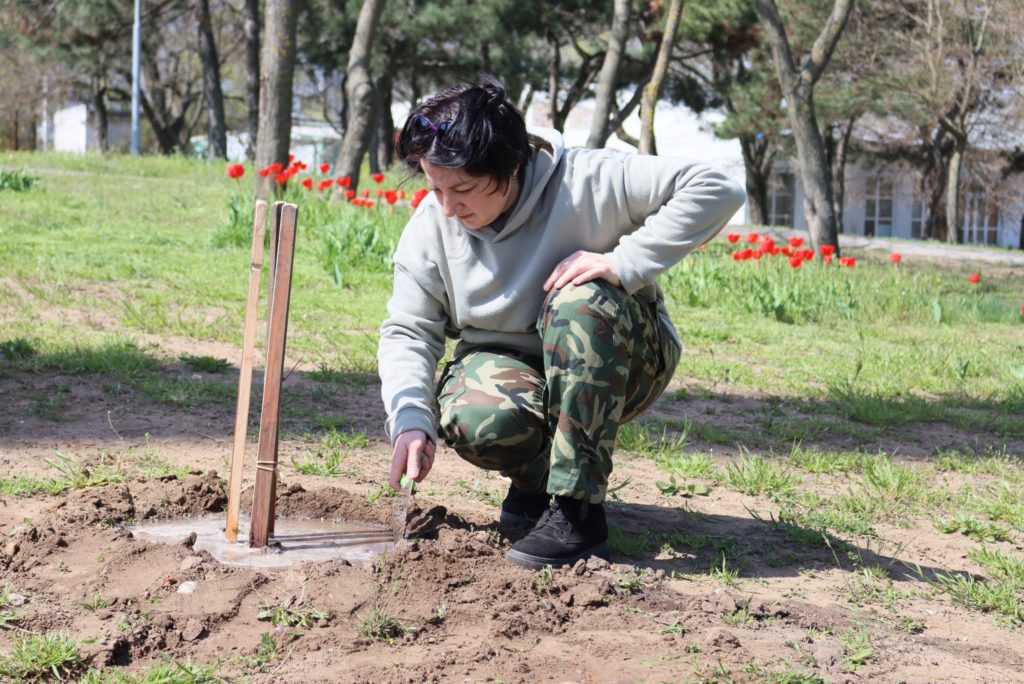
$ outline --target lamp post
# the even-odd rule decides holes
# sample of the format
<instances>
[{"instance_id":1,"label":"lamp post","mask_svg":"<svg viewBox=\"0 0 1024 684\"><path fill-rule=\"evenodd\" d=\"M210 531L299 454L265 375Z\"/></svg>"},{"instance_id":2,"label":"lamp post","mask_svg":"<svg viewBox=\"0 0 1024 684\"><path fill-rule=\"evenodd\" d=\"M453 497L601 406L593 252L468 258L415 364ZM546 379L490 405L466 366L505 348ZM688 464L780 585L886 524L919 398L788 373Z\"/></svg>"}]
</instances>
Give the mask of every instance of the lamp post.
<instances>
[{"instance_id":1,"label":"lamp post","mask_svg":"<svg viewBox=\"0 0 1024 684\"><path fill-rule=\"evenodd\" d=\"M133 44L132 63L132 88L131 111L131 143L130 152L132 156L139 156L141 152L141 143L139 113L140 99L140 61L141 43L140 0L134 0Z\"/></svg>"}]
</instances>

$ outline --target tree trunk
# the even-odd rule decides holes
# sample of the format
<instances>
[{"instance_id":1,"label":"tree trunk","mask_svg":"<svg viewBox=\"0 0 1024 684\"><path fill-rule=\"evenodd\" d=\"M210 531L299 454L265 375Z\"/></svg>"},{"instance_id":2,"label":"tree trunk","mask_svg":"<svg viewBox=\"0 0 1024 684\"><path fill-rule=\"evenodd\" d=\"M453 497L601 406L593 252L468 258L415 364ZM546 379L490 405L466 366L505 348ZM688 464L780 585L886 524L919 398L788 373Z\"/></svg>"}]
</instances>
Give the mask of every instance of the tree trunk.
<instances>
[{"instance_id":1,"label":"tree trunk","mask_svg":"<svg viewBox=\"0 0 1024 684\"><path fill-rule=\"evenodd\" d=\"M683 9L683 0L671 0L668 11L665 28L659 48L658 56L649 81L644 88L641 103L641 127L638 152L642 154L656 154L654 135L654 122L655 108L660 94L662 83L667 72L668 66L675 40L675 36Z\"/></svg>"},{"instance_id":2,"label":"tree trunk","mask_svg":"<svg viewBox=\"0 0 1024 684\"><path fill-rule=\"evenodd\" d=\"M742 135L740 141L745 169L746 187L748 202L748 217L751 224L756 225L768 225L769 215L768 184L772 163L775 153L774 146L763 137L759 138L755 135Z\"/></svg>"},{"instance_id":3,"label":"tree trunk","mask_svg":"<svg viewBox=\"0 0 1024 684\"><path fill-rule=\"evenodd\" d=\"M825 69L852 11L853 0L835 0L828 20L806 56L800 60L795 60L774 0L755 0L755 8L763 23L767 39L770 44L778 80L787 105L789 120L796 145L801 177L805 192L804 208L812 246L817 251L823 243L838 247L838 230L834 211L830 174L820 130L816 121L813 100L813 88Z\"/></svg>"},{"instance_id":4,"label":"tree trunk","mask_svg":"<svg viewBox=\"0 0 1024 684\"><path fill-rule=\"evenodd\" d=\"M287 166L290 143L294 70L296 58L296 34L298 10L298 0L267 0L264 48L261 55L260 74L259 126L255 158L257 168L276 163ZM276 184L271 176L263 177L256 174L256 194L264 198Z\"/></svg>"},{"instance_id":5,"label":"tree trunk","mask_svg":"<svg viewBox=\"0 0 1024 684\"><path fill-rule=\"evenodd\" d=\"M948 172L946 178L945 207L946 211L946 232L944 238L946 242L954 244L958 242L958 229L963 223L960 201L960 179L963 157L966 145L966 137L957 137L948 163Z\"/></svg>"},{"instance_id":6,"label":"tree trunk","mask_svg":"<svg viewBox=\"0 0 1024 684\"><path fill-rule=\"evenodd\" d=\"M245 44L246 66L246 88L248 96L248 129L249 139L246 151L247 159L254 160L259 126L260 63L260 27L259 0L245 0L245 18L243 26Z\"/></svg>"},{"instance_id":7,"label":"tree trunk","mask_svg":"<svg viewBox=\"0 0 1024 684\"><path fill-rule=\"evenodd\" d=\"M97 84L93 93L93 125L95 136L95 148L101 152L107 152L109 147L108 127L108 113L105 102L105 96L106 88Z\"/></svg>"},{"instance_id":8,"label":"tree trunk","mask_svg":"<svg viewBox=\"0 0 1024 684\"><path fill-rule=\"evenodd\" d=\"M587 148L598 148L603 147L611 131L610 125L612 108L616 105L616 96L619 72L629 28L630 0L614 0L614 8L612 28L597 85L595 107L591 128L586 144Z\"/></svg>"},{"instance_id":9,"label":"tree trunk","mask_svg":"<svg viewBox=\"0 0 1024 684\"><path fill-rule=\"evenodd\" d=\"M220 64L211 22L209 7L209 0L195 0L195 13L199 31L199 50L203 73L204 99L206 104L208 121L208 157L226 159L227 155L226 142L226 128L223 97L219 70Z\"/></svg>"},{"instance_id":10,"label":"tree trunk","mask_svg":"<svg viewBox=\"0 0 1024 684\"><path fill-rule=\"evenodd\" d=\"M338 174L350 176L353 182L353 187L357 186L361 162L366 153L373 124L373 82L369 68L375 33L386 0L364 0L357 22L355 35L350 49L345 90L348 109L346 129L336 170Z\"/></svg>"},{"instance_id":11,"label":"tree trunk","mask_svg":"<svg viewBox=\"0 0 1024 684\"><path fill-rule=\"evenodd\" d=\"M558 103L560 72L560 46L557 37L553 31L549 29L546 34L549 50L548 88L549 94L551 127L561 132L563 128L563 123L560 119L560 109Z\"/></svg>"},{"instance_id":12,"label":"tree trunk","mask_svg":"<svg viewBox=\"0 0 1024 684\"><path fill-rule=\"evenodd\" d=\"M395 126L391 111L392 99L392 81L391 74L395 72L393 65L381 76L377 80L375 88L377 98L376 99L377 143L374 151L380 167L386 169L390 167L394 160L394 132Z\"/></svg>"},{"instance_id":13,"label":"tree trunk","mask_svg":"<svg viewBox=\"0 0 1024 684\"><path fill-rule=\"evenodd\" d=\"M859 115L855 115L838 124L838 138L833 135L833 129L830 125L829 134L829 158L833 187L833 208L838 232L843 232L845 185L845 170L852 131Z\"/></svg>"}]
</instances>

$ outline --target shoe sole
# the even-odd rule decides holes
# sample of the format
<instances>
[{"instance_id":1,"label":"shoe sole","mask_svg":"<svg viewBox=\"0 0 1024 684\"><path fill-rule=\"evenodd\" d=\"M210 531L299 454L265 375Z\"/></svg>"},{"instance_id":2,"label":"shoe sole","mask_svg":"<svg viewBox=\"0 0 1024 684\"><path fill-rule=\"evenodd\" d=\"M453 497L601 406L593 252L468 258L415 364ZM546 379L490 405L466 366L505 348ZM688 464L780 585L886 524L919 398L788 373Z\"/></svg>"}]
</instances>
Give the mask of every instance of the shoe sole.
<instances>
[{"instance_id":1,"label":"shoe sole","mask_svg":"<svg viewBox=\"0 0 1024 684\"><path fill-rule=\"evenodd\" d=\"M558 567L573 565L580 560L595 556L604 557L611 549L606 541L598 545L590 548L574 556L567 558L548 558L536 556L512 549L507 553L507 560L513 564L532 569L542 569L547 566Z\"/></svg>"},{"instance_id":2,"label":"shoe sole","mask_svg":"<svg viewBox=\"0 0 1024 684\"><path fill-rule=\"evenodd\" d=\"M499 521L501 525L505 526L533 528L539 518L532 518L524 514L516 514L502 510Z\"/></svg>"}]
</instances>

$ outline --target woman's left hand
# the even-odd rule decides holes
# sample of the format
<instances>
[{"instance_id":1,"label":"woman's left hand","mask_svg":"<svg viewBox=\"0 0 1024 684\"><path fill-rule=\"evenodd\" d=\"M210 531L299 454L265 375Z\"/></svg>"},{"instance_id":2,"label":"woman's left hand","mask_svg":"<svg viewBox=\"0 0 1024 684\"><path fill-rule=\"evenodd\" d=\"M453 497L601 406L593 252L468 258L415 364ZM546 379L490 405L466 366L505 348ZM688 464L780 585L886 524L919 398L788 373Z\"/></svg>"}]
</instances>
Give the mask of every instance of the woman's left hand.
<instances>
[{"instance_id":1,"label":"woman's left hand","mask_svg":"<svg viewBox=\"0 0 1024 684\"><path fill-rule=\"evenodd\" d=\"M561 289L571 282L575 286L597 279L603 279L616 287L620 286L621 282L609 260L604 254L589 252L580 250L563 259L555 268L544 284L544 290Z\"/></svg>"}]
</instances>

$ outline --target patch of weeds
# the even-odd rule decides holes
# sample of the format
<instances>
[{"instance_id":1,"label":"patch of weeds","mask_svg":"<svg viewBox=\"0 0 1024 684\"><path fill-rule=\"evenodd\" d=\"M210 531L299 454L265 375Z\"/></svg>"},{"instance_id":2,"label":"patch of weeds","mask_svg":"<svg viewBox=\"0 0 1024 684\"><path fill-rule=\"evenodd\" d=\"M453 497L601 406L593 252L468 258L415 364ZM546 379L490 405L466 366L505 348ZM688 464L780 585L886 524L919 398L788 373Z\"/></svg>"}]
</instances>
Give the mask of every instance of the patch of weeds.
<instances>
[{"instance_id":1,"label":"patch of weeds","mask_svg":"<svg viewBox=\"0 0 1024 684\"><path fill-rule=\"evenodd\" d=\"M225 359L220 359L208 356L200 356L188 354L183 354L178 357L188 368L194 371L215 374L223 373L232 368L232 364Z\"/></svg>"},{"instance_id":2,"label":"patch of weeds","mask_svg":"<svg viewBox=\"0 0 1024 684\"><path fill-rule=\"evenodd\" d=\"M1012 484L1004 480L994 485L985 486L982 494L971 497L970 506L990 519L1007 523L1017 529L1024 530L1024 487L1020 486L1024 483Z\"/></svg>"},{"instance_id":3,"label":"patch of weeds","mask_svg":"<svg viewBox=\"0 0 1024 684\"><path fill-rule=\"evenodd\" d=\"M382 601L376 600L366 614L358 616L359 622L359 634L364 637L392 644L396 638L415 630L402 625L397 618L388 612Z\"/></svg>"},{"instance_id":4,"label":"patch of weeds","mask_svg":"<svg viewBox=\"0 0 1024 684\"><path fill-rule=\"evenodd\" d=\"M454 492L458 497L466 497L480 501L493 507L500 507L504 499L504 494L486 487L479 479L475 478L471 484L467 483L462 477L455 481Z\"/></svg>"},{"instance_id":5,"label":"patch of weeds","mask_svg":"<svg viewBox=\"0 0 1024 684\"><path fill-rule=\"evenodd\" d=\"M343 458L340 450L336 449L326 451L318 450L314 452L303 451L299 459L292 455L291 465L294 469L303 474L327 477L336 477L342 475L344 472L341 466Z\"/></svg>"},{"instance_id":6,"label":"patch of weeds","mask_svg":"<svg viewBox=\"0 0 1024 684\"><path fill-rule=\"evenodd\" d=\"M230 680L219 673L221 666L219 662L201 666L190 659L179 661L163 655L164 662L151 666L142 672L128 672L119 667L115 668L90 669L78 680L78 684L221 684Z\"/></svg>"},{"instance_id":7,"label":"patch of weeds","mask_svg":"<svg viewBox=\"0 0 1024 684\"><path fill-rule=\"evenodd\" d=\"M262 601L256 618L261 621L269 621L273 626L312 628L317 624L329 621L332 617L330 611L320 610L305 604L301 597L296 600L290 599L282 603L275 604L266 600Z\"/></svg>"},{"instance_id":8,"label":"patch of weeds","mask_svg":"<svg viewBox=\"0 0 1024 684\"><path fill-rule=\"evenodd\" d=\"M681 425L673 428L681 430L677 433L669 433L669 425L663 422L657 425L652 422L634 421L621 426L617 434L616 443L617 449L649 458L656 459L665 455L676 454L680 453L686 444L691 426L688 420Z\"/></svg>"},{"instance_id":9,"label":"patch of weeds","mask_svg":"<svg viewBox=\"0 0 1024 684\"><path fill-rule=\"evenodd\" d=\"M989 521L980 520L967 513L961 513L951 520L940 518L933 522L938 530L947 534L957 532L982 543L992 543L998 541L1009 541L1012 537L1010 531L999 524Z\"/></svg>"},{"instance_id":10,"label":"patch of weeds","mask_svg":"<svg viewBox=\"0 0 1024 684\"><path fill-rule=\"evenodd\" d=\"M0 592L0 630L8 630L16 626L20 619L17 613L11 605L10 596L11 591L9 586L5 586Z\"/></svg>"},{"instance_id":11,"label":"patch of weeds","mask_svg":"<svg viewBox=\"0 0 1024 684\"><path fill-rule=\"evenodd\" d=\"M659 468L672 474L685 478L697 478L714 479L717 475L717 470L714 458L710 454L704 453L668 453L657 457L656 462Z\"/></svg>"},{"instance_id":12,"label":"patch of weeds","mask_svg":"<svg viewBox=\"0 0 1024 684\"><path fill-rule=\"evenodd\" d=\"M690 434L705 442L713 444L726 445L735 444L740 438L740 434L736 431L714 425L710 423L698 422L693 422L691 426Z\"/></svg>"},{"instance_id":13,"label":"patch of weeds","mask_svg":"<svg viewBox=\"0 0 1024 684\"><path fill-rule=\"evenodd\" d=\"M660 543L670 545L676 549L683 547L695 551L710 547L712 543L712 539L709 535L697 533L686 533L679 531L662 534L660 538Z\"/></svg>"},{"instance_id":14,"label":"patch of weeds","mask_svg":"<svg viewBox=\"0 0 1024 684\"><path fill-rule=\"evenodd\" d=\"M394 497L398 495L397 491L393 489L390 485L386 483L376 490L368 494L367 497L369 503L374 503L383 497Z\"/></svg>"},{"instance_id":15,"label":"patch of weeds","mask_svg":"<svg viewBox=\"0 0 1024 684\"><path fill-rule=\"evenodd\" d=\"M736 627L746 627L753 623L756 619L750 612L749 607L752 597L747 597L737 609L733 612L722 616L722 619L725 624Z\"/></svg>"},{"instance_id":16,"label":"patch of weeds","mask_svg":"<svg viewBox=\"0 0 1024 684\"><path fill-rule=\"evenodd\" d=\"M867 632L851 629L836 635L843 648L844 656L839 663L848 671L855 671L857 667L865 664L873 658L875 652L871 645L870 636Z\"/></svg>"},{"instance_id":17,"label":"patch of weeds","mask_svg":"<svg viewBox=\"0 0 1024 684\"><path fill-rule=\"evenodd\" d=\"M322 437L323 445L329 448L342 448L346 449L359 448L366 448L369 444L369 440L364 431L357 431L339 430L335 428L331 428L326 431Z\"/></svg>"},{"instance_id":18,"label":"patch of weeds","mask_svg":"<svg viewBox=\"0 0 1024 684\"><path fill-rule=\"evenodd\" d=\"M646 532L643 534L631 534L616 526L609 526L609 535L608 542L614 552L618 554L632 558L642 558L645 554L649 546L649 536Z\"/></svg>"},{"instance_id":19,"label":"patch of weeds","mask_svg":"<svg viewBox=\"0 0 1024 684\"><path fill-rule=\"evenodd\" d=\"M709 569L708 573L711 577L720 581L727 586L734 587L738 585L739 571L728 567L727 562L726 555L722 552L720 565L713 566Z\"/></svg>"},{"instance_id":20,"label":"patch of weeds","mask_svg":"<svg viewBox=\"0 0 1024 684\"><path fill-rule=\"evenodd\" d=\"M983 547L972 549L968 552L968 557L984 567L995 578L1007 580L1024 589L1024 560L1006 555L996 550Z\"/></svg>"},{"instance_id":21,"label":"patch of weeds","mask_svg":"<svg viewBox=\"0 0 1024 684\"><path fill-rule=\"evenodd\" d=\"M136 468L141 475L148 478L158 478L162 477L173 476L179 479L183 478L193 471L190 466L176 466L162 459L154 454L147 454L140 459L136 464Z\"/></svg>"},{"instance_id":22,"label":"patch of weeds","mask_svg":"<svg viewBox=\"0 0 1024 684\"><path fill-rule=\"evenodd\" d=\"M845 597L848 602L858 605L866 603L881 603L887 610L895 611L900 603L913 597L913 593L901 590L895 587L888 572L879 566L866 566L861 568L857 575L846 588Z\"/></svg>"},{"instance_id":23,"label":"patch of weeds","mask_svg":"<svg viewBox=\"0 0 1024 684\"><path fill-rule=\"evenodd\" d=\"M789 462L794 465L814 474L822 474L843 473L858 470L861 466L863 458L860 454L847 452L833 452L802 448L799 443L795 443L789 456Z\"/></svg>"},{"instance_id":24,"label":"patch of weeds","mask_svg":"<svg viewBox=\"0 0 1024 684\"><path fill-rule=\"evenodd\" d=\"M254 653L244 658L244 664L247 671L251 673L265 673L269 671L273 665L280 660L279 647L274 632L264 632L261 635L259 644Z\"/></svg>"},{"instance_id":25,"label":"patch of weeds","mask_svg":"<svg viewBox=\"0 0 1024 684\"><path fill-rule=\"evenodd\" d=\"M78 645L68 632L50 632L43 634L30 634L14 637L9 654L0 656L0 674L12 681L21 682L43 680L51 678L59 679L70 678L84 669L84 661L79 651Z\"/></svg>"},{"instance_id":26,"label":"patch of weeds","mask_svg":"<svg viewBox=\"0 0 1024 684\"><path fill-rule=\"evenodd\" d=\"M112 599L103 596L97 592L90 597L82 599L72 602L72 605L80 607L91 612L108 608L112 603Z\"/></svg>"},{"instance_id":27,"label":"patch of weeds","mask_svg":"<svg viewBox=\"0 0 1024 684\"><path fill-rule=\"evenodd\" d=\"M551 565L546 565L544 568L540 569L534 579L533 588L536 593L546 593L550 590L554 577L554 572Z\"/></svg>"},{"instance_id":28,"label":"patch of weeds","mask_svg":"<svg viewBox=\"0 0 1024 684\"><path fill-rule=\"evenodd\" d=\"M664 496L681 496L685 498L689 498L695 496L708 496L712 490L705 485L697 483L685 483L681 482L677 483L675 475L671 475L669 482L657 480L655 484Z\"/></svg>"},{"instance_id":29,"label":"patch of weeds","mask_svg":"<svg viewBox=\"0 0 1024 684\"><path fill-rule=\"evenodd\" d=\"M36 356L38 352L32 342L24 338L14 338L0 342L0 357L9 361L17 361L26 360Z\"/></svg>"},{"instance_id":30,"label":"patch of weeds","mask_svg":"<svg viewBox=\"0 0 1024 684\"><path fill-rule=\"evenodd\" d=\"M727 465L723 478L726 484L743 493L755 496L766 495L775 502L792 498L801 480L798 475L759 456L744 456L738 461Z\"/></svg>"},{"instance_id":31,"label":"patch of weeds","mask_svg":"<svg viewBox=\"0 0 1024 684\"><path fill-rule=\"evenodd\" d=\"M933 581L928 582L936 589L949 595L953 601L970 609L985 612L992 612L1007 618L1018 624L1024 621L1024 604L1020 599L1020 586L1008 581L990 581L978 580L970 575L937 573Z\"/></svg>"},{"instance_id":32,"label":"patch of weeds","mask_svg":"<svg viewBox=\"0 0 1024 684\"><path fill-rule=\"evenodd\" d=\"M922 482L924 474L920 469L893 463L888 457L882 455L865 460L862 469L862 485L866 493L881 502L887 507L891 504L909 505L921 499L925 492Z\"/></svg>"},{"instance_id":33,"label":"patch of weeds","mask_svg":"<svg viewBox=\"0 0 1024 684\"><path fill-rule=\"evenodd\" d=\"M668 634L685 635L689 630L686 626L677 620L657 631L661 634Z\"/></svg>"},{"instance_id":34,"label":"patch of weeds","mask_svg":"<svg viewBox=\"0 0 1024 684\"><path fill-rule=\"evenodd\" d=\"M642 588L650 570L644 569L637 571L620 571L616 573L616 579L615 586L630 595L639 593L644 589Z\"/></svg>"},{"instance_id":35,"label":"patch of weeds","mask_svg":"<svg viewBox=\"0 0 1024 684\"><path fill-rule=\"evenodd\" d=\"M756 663L748 663L742 668L744 673L750 677L750 681L754 681L763 684L825 684L826 680L812 673L795 669L788 667L784 670L769 669Z\"/></svg>"},{"instance_id":36,"label":"patch of weeds","mask_svg":"<svg viewBox=\"0 0 1024 684\"><path fill-rule=\"evenodd\" d=\"M122 483L125 479L119 467L112 467L101 464L94 467L87 467L75 459L57 451L55 459L45 459L45 462L61 474L60 480L64 482L67 488L76 489L104 486L109 484Z\"/></svg>"},{"instance_id":37,"label":"patch of weeds","mask_svg":"<svg viewBox=\"0 0 1024 684\"><path fill-rule=\"evenodd\" d=\"M784 506L782 512L790 522L809 528L828 530L838 533L856 536L871 536L875 534L873 526L874 518L874 504L864 496L847 492L836 496L824 498L813 492L801 496L799 504L788 504Z\"/></svg>"},{"instance_id":38,"label":"patch of weeds","mask_svg":"<svg viewBox=\"0 0 1024 684\"><path fill-rule=\"evenodd\" d=\"M38 494L56 495L66 490L69 486L65 481L52 478L43 478L21 474L8 478L0 478L0 494L15 496L30 496Z\"/></svg>"},{"instance_id":39,"label":"patch of weeds","mask_svg":"<svg viewBox=\"0 0 1024 684\"><path fill-rule=\"evenodd\" d=\"M179 407L187 411L192 411L209 404L231 405L236 400L236 389L227 383L210 380L177 377L167 378L154 374L142 378L136 385L140 392L156 402Z\"/></svg>"},{"instance_id":40,"label":"patch of weeds","mask_svg":"<svg viewBox=\"0 0 1024 684\"><path fill-rule=\"evenodd\" d=\"M818 548L828 546L830 541L826 533L822 530L800 525L793 519L793 515L785 510L780 511L778 519L771 513L767 520L755 511L747 510L753 518L769 526L773 529L784 534L787 541L795 543L801 546Z\"/></svg>"},{"instance_id":41,"label":"patch of weeds","mask_svg":"<svg viewBox=\"0 0 1024 684\"><path fill-rule=\"evenodd\" d=\"M29 405L29 411L37 417L55 422L63 420L67 417L69 386L60 384L53 389L51 394L33 399Z\"/></svg>"}]
</instances>

